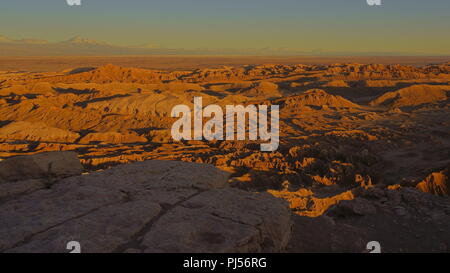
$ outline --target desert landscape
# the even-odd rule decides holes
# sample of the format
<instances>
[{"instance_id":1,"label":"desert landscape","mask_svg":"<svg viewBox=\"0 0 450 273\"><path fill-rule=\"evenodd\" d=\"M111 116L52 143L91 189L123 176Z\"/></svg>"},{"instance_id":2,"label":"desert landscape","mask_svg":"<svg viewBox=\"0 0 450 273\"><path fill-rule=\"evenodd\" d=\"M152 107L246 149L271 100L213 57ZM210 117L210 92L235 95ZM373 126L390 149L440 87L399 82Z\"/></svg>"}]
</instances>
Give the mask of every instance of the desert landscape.
<instances>
[{"instance_id":1,"label":"desert landscape","mask_svg":"<svg viewBox=\"0 0 450 273\"><path fill-rule=\"evenodd\" d=\"M3 58L0 75L0 241L0 252L67 252L66 243L71 240L80 241L86 252L365 252L369 241L379 241L384 252L450 252L450 202L449 198L450 138L450 61L444 58L385 58L341 59L250 58L224 57L219 58L179 57L149 58L143 66L135 56L126 63L108 64L105 57L92 58L83 65L79 59L35 58ZM176 119L171 117L171 109L178 104L192 105L194 97L202 97L204 104L231 105L280 105L280 146L275 152L260 152L260 141L173 141L170 128Z\"/></svg>"}]
</instances>

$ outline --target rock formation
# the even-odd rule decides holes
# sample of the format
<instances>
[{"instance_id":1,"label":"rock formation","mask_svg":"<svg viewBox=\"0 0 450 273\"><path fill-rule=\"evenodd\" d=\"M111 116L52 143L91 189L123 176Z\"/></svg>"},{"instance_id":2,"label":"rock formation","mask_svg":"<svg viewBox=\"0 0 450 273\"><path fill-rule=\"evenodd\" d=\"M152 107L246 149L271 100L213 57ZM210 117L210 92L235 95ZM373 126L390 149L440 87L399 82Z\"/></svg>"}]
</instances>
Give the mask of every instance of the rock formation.
<instances>
[{"instance_id":1,"label":"rock formation","mask_svg":"<svg viewBox=\"0 0 450 273\"><path fill-rule=\"evenodd\" d=\"M450 63L421 66L346 63L327 65L250 65L184 70L158 70L116 66L84 67L52 72L0 72L0 161L0 199L2 228L0 250L5 252L22 251L65 251L65 245L58 240L90 238L82 243L88 252L149 252L184 251L215 252L284 251L353 251L365 251L364 242L378 238L385 241L386 251L448 251L448 174L450 143L450 107L449 103ZM173 141L170 130L175 119L169 116L173 105L184 104L192 108L193 98L201 96L204 105L280 105L280 144L278 150L272 153L260 152L260 141ZM282 201L287 201L294 224L292 239L288 242L290 222ZM416 235L427 240L419 245ZM391 236L393 230L403 236Z\"/></svg>"},{"instance_id":2,"label":"rock formation","mask_svg":"<svg viewBox=\"0 0 450 273\"><path fill-rule=\"evenodd\" d=\"M57 180L48 187L38 184L39 178L38 173L34 173L35 183L25 183L21 181L6 181L0 187L21 184L24 189L20 194L14 193L0 197L2 201L0 207L0 252L68 252L65 245L72 240L81 243L82 252L260 252L279 252L284 250L289 240L291 232L291 222L289 209L281 199L277 199L266 193L250 193L228 187L227 180L228 174L209 165L168 161L148 161L126 165L122 165L103 172L99 172ZM63 154L48 154L19 158L13 158L7 161L26 162L37 159L43 165L48 157L55 159ZM72 175L80 171L73 165ZM45 173L41 173L41 179L46 179Z\"/></svg>"}]
</instances>

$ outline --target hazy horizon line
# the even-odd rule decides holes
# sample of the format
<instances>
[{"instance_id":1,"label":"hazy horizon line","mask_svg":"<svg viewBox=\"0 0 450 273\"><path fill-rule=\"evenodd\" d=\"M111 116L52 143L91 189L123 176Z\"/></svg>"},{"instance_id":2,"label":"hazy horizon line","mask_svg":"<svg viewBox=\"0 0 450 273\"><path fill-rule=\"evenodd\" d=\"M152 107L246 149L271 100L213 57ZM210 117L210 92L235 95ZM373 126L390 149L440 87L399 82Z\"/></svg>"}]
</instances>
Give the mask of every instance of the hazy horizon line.
<instances>
[{"instance_id":1,"label":"hazy horizon line","mask_svg":"<svg viewBox=\"0 0 450 273\"><path fill-rule=\"evenodd\" d=\"M250 56L273 57L449 57L450 53L405 52L378 51L334 51L318 49L316 50L304 50L289 48L280 48L267 46L258 48L229 48L207 47L186 48L182 47L178 48L154 46L148 46L150 43L143 45L119 45L106 41L102 41L77 35L67 39L56 41L52 41L36 38L26 38L16 39L0 34L0 56L9 55L13 57L28 56L37 56L42 57L49 56L147 56L162 55L167 56L171 55L178 56L182 55L203 56ZM51 50L58 46L70 46L65 53L65 48L58 48L52 53L46 53L32 52L32 50ZM16 55L10 54L15 50L7 47L16 45L21 47L22 53ZM69 50L80 51L77 53L70 53ZM110 52L100 52L103 50L110 50Z\"/></svg>"}]
</instances>

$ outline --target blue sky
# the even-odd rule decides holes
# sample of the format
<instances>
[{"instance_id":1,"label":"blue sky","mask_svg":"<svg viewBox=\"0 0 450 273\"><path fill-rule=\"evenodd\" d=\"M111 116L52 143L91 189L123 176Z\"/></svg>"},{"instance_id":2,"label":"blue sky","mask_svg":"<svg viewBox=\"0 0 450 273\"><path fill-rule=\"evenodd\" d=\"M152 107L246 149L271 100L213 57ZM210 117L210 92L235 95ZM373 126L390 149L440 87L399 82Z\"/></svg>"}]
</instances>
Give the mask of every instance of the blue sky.
<instances>
[{"instance_id":1,"label":"blue sky","mask_svg":"<svg viewBox=\"0 0 450 273\"><path fill-rule=\"evenodd\" d=\"M54 41L66 40L73 36L80 36L122 45L154 44L162 47L177 48L283 48L308 52L312 51L339 52L398 52L431 55L450 55L450 0L383 0L383 7L369 7L365 0L152 0L82 0L82 7L69 7L64 0L0 0L0 34L16 39L27 38L36 38Z\"/></svg>"}]
</instances>

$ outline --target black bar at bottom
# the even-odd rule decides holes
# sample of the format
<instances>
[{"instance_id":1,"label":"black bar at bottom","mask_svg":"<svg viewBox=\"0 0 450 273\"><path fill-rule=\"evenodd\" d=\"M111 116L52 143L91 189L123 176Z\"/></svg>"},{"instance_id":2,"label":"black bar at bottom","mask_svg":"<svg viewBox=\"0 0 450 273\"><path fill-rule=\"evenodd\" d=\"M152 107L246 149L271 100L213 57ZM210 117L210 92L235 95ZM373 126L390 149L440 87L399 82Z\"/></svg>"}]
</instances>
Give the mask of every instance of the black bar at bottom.
<instances>
[{"instance_id":1,"label":"black bar at bottom","mask_svg":"<svg viewBox=\"0 0 450 273\"><path fill-rule=\"evenodd\" d=\"M123 272L136 272L131 268L140 268L138 272L234 272L294 272L306 272L314 268L322 272L329 269L334 271L341 269L347 271L353 267L358 267L362 266L372 270L386 270L386 266L398 264L403 268L420 266L426 263L434 266L445 265L448 255L442 254L0 254L0 264L16 271L24 266L30 266L33 271L39 268L46 270L52 268L75 272L88 272L98 265L104 273L107 269L115 270L126 270Z\"/></svg>"}]
</instances>

